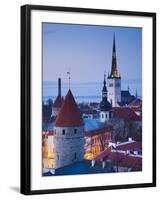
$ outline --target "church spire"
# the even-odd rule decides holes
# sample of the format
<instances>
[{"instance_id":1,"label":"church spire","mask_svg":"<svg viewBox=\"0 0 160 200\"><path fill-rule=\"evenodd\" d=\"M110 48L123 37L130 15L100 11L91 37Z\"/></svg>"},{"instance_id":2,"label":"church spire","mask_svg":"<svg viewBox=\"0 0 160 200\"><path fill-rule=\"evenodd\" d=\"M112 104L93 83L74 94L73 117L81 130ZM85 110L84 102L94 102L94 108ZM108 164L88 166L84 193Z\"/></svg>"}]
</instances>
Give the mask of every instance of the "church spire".
<instances>
[{"instance_id":1,"label":"church spire","mask_svg":"<svg viewBox=\"0 0 160 200\"><path fill-rule=\"evenodd\" d=\"M107 98L107 93L106 80L106 74L104 72L104 79L103 83L102 96L103 98Z\"/></svg>"},{"instance_id":2,"label":"church spire","mask_svg":"<svg viewBox=\"0 0 160 200\"><path fill-rule=\"evenodd\" d=\"M112 56L112 61L111 72L110 77L117 78L119 78L120 77L118 71L117 65L116 52L115 36L115 35L114 33L113 39L113 43Z\"/></svg>"},{"instance_id":3,"label":"church spire","mask_svg":"<svg viewBox=\"0 0 160 200\"><path fill-rule=\"evenodd\" d=\"M104 83L103 81L105 87L106 85L106 74L104 72Z\"/></svg>"}]
</instances>

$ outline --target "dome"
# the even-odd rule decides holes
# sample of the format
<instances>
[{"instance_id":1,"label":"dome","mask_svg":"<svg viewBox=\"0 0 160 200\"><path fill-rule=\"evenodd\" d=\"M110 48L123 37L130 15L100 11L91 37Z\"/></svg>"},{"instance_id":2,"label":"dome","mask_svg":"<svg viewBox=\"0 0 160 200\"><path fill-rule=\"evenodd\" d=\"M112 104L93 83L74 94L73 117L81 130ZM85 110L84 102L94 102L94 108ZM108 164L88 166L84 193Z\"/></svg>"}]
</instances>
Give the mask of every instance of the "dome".
<instances>
[{"instance_id":1,"label":"dome","mask_svg":"<svg viewBox=\"0 0 160 200\"><path fill-rule=\"evenodd\" d=\"M101 102L100 103L100 110L103 111L108 111L112 109L112 107L110 103L108 102L107 98L103 98Z\"/></svg>"}]
</instances>

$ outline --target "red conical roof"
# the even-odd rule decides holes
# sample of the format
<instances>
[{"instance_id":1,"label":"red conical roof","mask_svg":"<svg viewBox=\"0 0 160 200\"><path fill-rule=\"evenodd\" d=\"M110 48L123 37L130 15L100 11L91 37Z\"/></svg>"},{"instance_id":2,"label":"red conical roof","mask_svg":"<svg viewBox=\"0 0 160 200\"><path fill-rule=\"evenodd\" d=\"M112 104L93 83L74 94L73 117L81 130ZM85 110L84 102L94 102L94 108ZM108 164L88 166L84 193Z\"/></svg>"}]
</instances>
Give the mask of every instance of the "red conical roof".
<instances>
[{"instance_id":1,"label":"red conical roof","mask_svg":"<svg viewBox=\"0 0 160 200\"><path fill-rule=\"evenodd\" d=\"M82 126L84 124L83 120L82 115L79 108L78 107L72 94L71 90L69 90L65 98L65 100L61 109L55 121L55 126L60 127L65 127Z\"/></svg>"},{"instance_id":2,"label":"red conical roof","mask_svg":"<svg viewBox=\"0 0 160 200\"><path fill-rule=\"evenodd\" d=\"M63 105L64 101L64 98L58 95L56 99L53 104L53 107L58 108L59 108Z\"/></svg>"}]
</instances>

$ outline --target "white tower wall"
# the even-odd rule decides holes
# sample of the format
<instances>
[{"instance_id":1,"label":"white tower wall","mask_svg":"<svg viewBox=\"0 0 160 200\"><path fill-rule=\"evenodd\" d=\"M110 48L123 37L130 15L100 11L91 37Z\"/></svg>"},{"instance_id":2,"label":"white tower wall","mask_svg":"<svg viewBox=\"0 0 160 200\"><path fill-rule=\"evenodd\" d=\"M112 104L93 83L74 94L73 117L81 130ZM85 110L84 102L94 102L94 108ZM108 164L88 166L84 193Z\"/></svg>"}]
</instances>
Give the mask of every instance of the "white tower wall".
<instances>
[{"instance_id":1,"label":"white tower wall","mask_svg":"<svg viewBox=\"0 0 160 200\"><path fill-rule=\"evenodd\" d=\"M109 111L101 111L100 114L100 121L103 123L109 120Z\"/></svg>"},{"instance_id":2,"label":"white tower wall","mask_svg":"<svg viewBox=\"0 0 160 200\"><path fill-rule=\"evenodd\" d=\"M117 102L121 102L121 79L119 78L108 78L108 100L112 105L112 107L116 107L118 106Z\"/></svg>"},{"instance_id":3,"label":"white tower wall","mask_svg":"<svg viewBox=\"0 0 160 200\"><path fill-rule=\"evenodd\" d=\"M55 132L54 141L54 154L55 164L55 168L59 168L64 166L72 164L72 163L80 161L84 159L84 127L82 126L80 127L56 127L54 128Z\"/></svg>"}]
</instances>

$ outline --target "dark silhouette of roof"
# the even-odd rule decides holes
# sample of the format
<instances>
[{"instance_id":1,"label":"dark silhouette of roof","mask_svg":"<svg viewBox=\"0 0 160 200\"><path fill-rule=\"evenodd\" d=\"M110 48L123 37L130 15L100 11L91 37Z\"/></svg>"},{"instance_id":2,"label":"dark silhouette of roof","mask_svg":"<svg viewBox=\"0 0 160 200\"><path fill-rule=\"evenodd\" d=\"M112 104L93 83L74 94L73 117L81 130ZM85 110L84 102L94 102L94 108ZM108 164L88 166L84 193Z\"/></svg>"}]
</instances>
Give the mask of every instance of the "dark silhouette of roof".
<instances>
[{"instance_id":1,"label":"dark silhouette of roof","mask_svg":"<svg viewBox=\"0 0 160 200\"><path fill-rule=\"evenodd\" d=\"M131 97L131 95L129 91L127 90L122 90L121 92L121 96L126 97Z\"/></svg>"},{"instance_id":2,"label":"dark silhouette of roof","mask_svg":"<svg viewBox=\"0 0 160 200\"><path fill-rule=\"evenodd\" d=\"M107 101L107 97L105 97L105 99L104 97L100 103L100 110L103 111L109 111L113 108L112 107L108 100Z\"/></svg>"},{"instance_id":3,"label":"dark silhouette of roof","mask_svg":"<svg viewBox=\"0 0 160 200\"><path fill-rule=\"evenodd\" d=\"M71 90L69 90L65 98L64 102L60 111L55 121L55 126L60 127L67 127L82 126L84 124L83 120L82 115L79 108L78 107L72 94Z\"/></svg>"},{"instance_id":4,"label":"dark silhouette of roof","mask_svg":"<svg viewBox=\"0 0 160 200\"><path fill-rule=\"evenodd\" d=\"M141 107L142 105L142 100L138 98L136 99L135 99L132 101L131 102L128 106L133 107Z\"/></svg>"}]
</instances>

